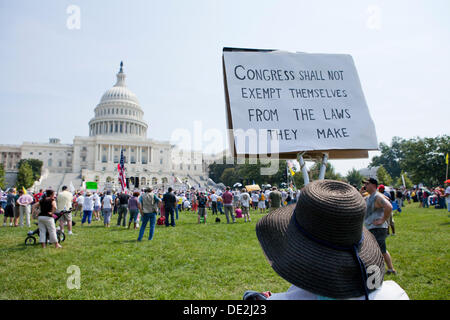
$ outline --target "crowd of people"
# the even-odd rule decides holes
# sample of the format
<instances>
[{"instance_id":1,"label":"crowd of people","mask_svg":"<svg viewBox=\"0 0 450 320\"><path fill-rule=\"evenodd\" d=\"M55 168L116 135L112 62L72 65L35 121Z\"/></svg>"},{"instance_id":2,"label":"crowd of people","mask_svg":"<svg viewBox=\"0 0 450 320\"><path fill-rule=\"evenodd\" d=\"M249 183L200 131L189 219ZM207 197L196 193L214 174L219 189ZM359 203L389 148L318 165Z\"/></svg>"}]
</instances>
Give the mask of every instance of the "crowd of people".
<instances>
[{"instance_id":1,"label":"crowd of people","mask_svg":"<svg viewBox=\"0 0 450 320\"><path fill-rule=\"evenodd\" d=\"M224 215L227 223L236 223L238 218L243 218L244 222L251 222L250 208L256 209L259 213L264 213L280 207L295 203L300 191L294 191L290 189L278 191L276 187L266 188L262 190L248 191L244 188L240 189L228 187L224 190L218 189L212 189L203 191L195 190L174 190L170 188L165 192L161 189L146 188L141 190L118 192L109 190L101 192L87 190L83 191L70 192L65 185L58 194L53 190L41 190L33 194L28 193L23 189L10 188L7 192L3 192L0 198L1 204L0 213L4 213L3 226L7 226L8 221L10 226L21 227L25 226L30 227L32 218L37 219L40 227L49 232L50 242L59 247L55 241L56 230L67 227L68 235L72 235L72 224L73 216L79 215L81 219L81 226L91 225L92 221L102 221L106 228L111 227L111 221L115 215L117 219L116 226L138 229L140 223L140 228L138 240L142 240L147 224L151 225L148 240L153 238L157 220L166 227L175 226L181 212L188 212L196 214L198 223L207 224L208 212L212 216L216 216L215 222L221 222L219 215ZM52 223L50 217L56 212L66 211L59 220L59 227ZM41 232L44 236L40 241L45 246L45 236L46 232Z\"/></svg>"},{"instance_id":2,"label":"crowd of people","mask_svg":"<svg viewBox=\"0 0 450 320\"><path fill-rule=\"evenodd\" d=\"M395 236L393 212L400 212L405 202L419 202L419 207L450 208L450 180L445 189L438 187L431 190L420 188L397 190L383 186L374 178L363 180L363 186L359 190L344 182L330 180L314 181L301 190L279 190L275 187L254 191L228 187L224 190L212 189L207 191L191 190L175 190L168 188L167 192L149 187L131 192L70 192L65 185L57 195L53 190L40 191L32 196L24 190L11 189L1 197L1 211L5 214L3 227L10 218L10 226L30 226L31 216L37 218L40 231L40 242L44 248L46 244L45 233L49 234L49 242L61 249L57 240L55 222L52 216L56 211L64 212L64 219L59 219L61 229L67 226L68 234L72 235L72 215L80 214L82 227L85 223L91 224L93 220L102 220L106 228L110 228L112 216L117 215L117 226L138 229L140 224L138 241L142 241L148 224L149 228L148 240L153 240L156 223L175 227L181 211L197 214L199 224L207 221L208 212L220 222L219 215L224 215L228 224L235 223L237 218L244 218L244 222L251 222L250 208L265 215L256 224L257 237L266 256L277 273L293 285L287 292L273 294L269 292L262 293L251 291L245 292L244 299L328 299L341 298L374 299L408 299L406 292L393 281L383 281L384 274L398 274L393 265L393 260L386 247L386 240L390 228ZM335 274L332 284L321 276L321 268ZM352 270L353 275L342 274L340 270ZM368 276L369 270L375 272L374 277ZM315 265L314 271L307 266ZM312 272L302 272L306 268Z\"/></svg>"}]
</instances>

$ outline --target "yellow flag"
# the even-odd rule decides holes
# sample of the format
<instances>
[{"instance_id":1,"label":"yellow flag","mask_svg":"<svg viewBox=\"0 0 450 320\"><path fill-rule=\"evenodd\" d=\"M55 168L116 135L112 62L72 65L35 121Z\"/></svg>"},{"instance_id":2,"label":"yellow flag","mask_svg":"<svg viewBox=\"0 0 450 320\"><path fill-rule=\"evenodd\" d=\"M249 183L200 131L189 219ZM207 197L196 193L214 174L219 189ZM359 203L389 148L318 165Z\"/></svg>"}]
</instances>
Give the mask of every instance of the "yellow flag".
<instances>
[{"instance_id":1,"label":"yellow flag","mask_svg":"<svg viewBox=\"0 0 450 320\"><path fill-rule=\"evenodd\" d=\"M448 152L446 155L446 164L450 163L448 161Z\"/></svg>"},{"instance_id":2,"label":"yellow flag","mask_svg":"<svg viewBox=\"0 0 450 320\"><path fill-rule=\"evenodd\" d=\"M24 194L27 194L27 192L23 186L22 189L22 190Z\"/></svg>"},{"instance_id":3,"label":"yellow flag","mask_svg":"<svg viewBox=\"0 0 450 320\"><path fill-rule=\"evenodd\" d=\"M289 168L291 175L294 176L295 174L295 172L291 169L293 168Z\"/></svg>"}]
</instances>

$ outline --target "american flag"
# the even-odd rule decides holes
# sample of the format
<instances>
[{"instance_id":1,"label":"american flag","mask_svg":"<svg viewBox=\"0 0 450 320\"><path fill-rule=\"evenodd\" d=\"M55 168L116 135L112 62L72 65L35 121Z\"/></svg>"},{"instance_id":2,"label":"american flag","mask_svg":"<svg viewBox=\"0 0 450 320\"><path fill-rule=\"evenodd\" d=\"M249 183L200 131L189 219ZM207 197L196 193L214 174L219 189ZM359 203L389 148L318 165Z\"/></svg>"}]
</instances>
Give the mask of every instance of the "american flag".
<instances>
[{"instance_id":1,"label":"american flag","mask_svg":"<svg viewBox=\"0 0 450 320\"><path fill-rule=\"evenodd\" d=\"M118 163L119 181L120 183L122 188L122 192L126 190L126 180L125 173L124 162L123 149L121 149L121 155L119 165Z\"/></svg>"}]
</instances>

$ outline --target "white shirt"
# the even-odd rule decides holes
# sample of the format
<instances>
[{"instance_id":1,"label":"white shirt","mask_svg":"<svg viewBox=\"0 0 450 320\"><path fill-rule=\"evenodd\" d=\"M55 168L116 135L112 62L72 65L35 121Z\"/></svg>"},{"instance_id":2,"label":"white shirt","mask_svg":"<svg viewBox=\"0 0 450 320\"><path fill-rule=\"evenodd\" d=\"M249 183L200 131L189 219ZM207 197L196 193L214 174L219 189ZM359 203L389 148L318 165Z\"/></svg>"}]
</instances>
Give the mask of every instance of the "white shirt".
<instances>
[{"instance_id":1,"label":"white shirt","mask_svg":"<svg viewBox=\"0 0 450 320\"><path fill-rule=\"evenodd\" d=\"M240 199L241 205L245 207L249 207L250 205L250 196L249 194L245 192L240 195ZM245 197L246 195L246 199L244 199Z\"/></svg>"},{"instance_id":2,"label":"white shirt","mask_svg":"<svg viewBox=\"0 0 450 320\"><path fill-rule=\"evenodd\" d=\"M103 208L106 209L111 209L112 207L111 203L112 203L113 199L112 201L112 195L105 195L103 199Z\"/></svg>"},{"instance_id":3,"label":"white shirt","mask_svg":"<svg viewBox=\"0 0 450 320\"><path fill-rule=\"evenodd\" d=\"M252 196L252 201L254 202L258 202L259 200L259 195L257 193L253 193Z\"/></svg>"},{"instance_id":4,"label":"white shirt","mask_svg":"<svg viewBox=\"0 0 450 320\"><path fill-rule=\"evenodd\" d=\"M211 194L210 197L212 202L217 202L217 198L219 197L215 194Z\"/></svg>"},{"instance_id":5,"label":"white shirt","mask_svg":"<svg viewBox=\"0 0 450 320\"><path fill-rule=\"evenodd\" d=\"M101 200L100 197L96 192L93 196L95 206L99 206L100 208L101 204Z\"/></svg>"},{"instance_id":6,"label":"white shirt","mask_svg":"<svg viewBox=\"0 0 450 320\"><path fill-rule=\"evenodd\" d=\"M369 294L369 300L409 300L409 298L405 291L395 282L391 280L389 280L382 283L381 287L370 293ZM272 294L267 300L335 300L330 298L320 296L300 288L293 285L285 292ZM347 300L365 300L365 296L359 296L361 297L350 298Z\"/></svg>"},{"instance_id":7,"label":"white shirt","mask_svg":"<svg viewBox=\"0 0 450 320\"><path fill-rule=\"evenodd\" d=\"M94 200L93 196L86 196L85 198L84 196L83 209L85 211L92 211L94 208Z\"/></svg>"},{"instance_id":8,"label":"white shirt","mask_svg":"<svg viewBox=\"0 0 450 320\"><path fill-rule=\"evenodd\" d=\"M67 210L73 207L72 206L73 194L66 190L58 194L57 201L57 210L61 211L65 209L66 210Z\"/></svg>"},{"instance_id":9,"label":"white shirt","mask_svg":"<svg viewBox=\"0 0 450 320\"><path fill-rule=\"evenodd\" d=\"M84 196L80 195L77 199L77 201L76 199L77 203L79 206L83 206L84 200Z\"/></svg>"}]
</instances>

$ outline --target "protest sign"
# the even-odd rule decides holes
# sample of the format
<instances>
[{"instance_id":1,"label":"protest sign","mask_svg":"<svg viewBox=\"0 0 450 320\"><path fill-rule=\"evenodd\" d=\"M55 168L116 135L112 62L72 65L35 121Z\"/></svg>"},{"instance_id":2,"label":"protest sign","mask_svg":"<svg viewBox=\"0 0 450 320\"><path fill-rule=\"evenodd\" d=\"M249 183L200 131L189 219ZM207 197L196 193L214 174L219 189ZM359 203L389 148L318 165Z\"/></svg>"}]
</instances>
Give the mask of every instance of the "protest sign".
<instances>
[{"instance_id":1,"label":"protest sign","mask_svg":"<svg viewBox=\"0 0 450 320\"><path fill-rule=\"evenodd\" d=\"M97 182L86 182L86 190L95 190L95 192L98 188L98 186Z\"/></svg>"},{"instance_id":2,"label":"protest sign","mask_svg":"<svg viewBox=\"0 0 450 320\"><path fill-rule=\"evenodd\" d=\"M269 50L223 48L223 63L225 96L227 107L227 123L230 134L230 145L236 155L250 155L279 154L280 158L293 159L300 151L312 156L317 156L327 151L329 159L358 158L368 157L368 150L378 150L378 145L375 127L370 115L352 57L344 54L319 54L297 53Z\"/></svg>"}]
</instances>

